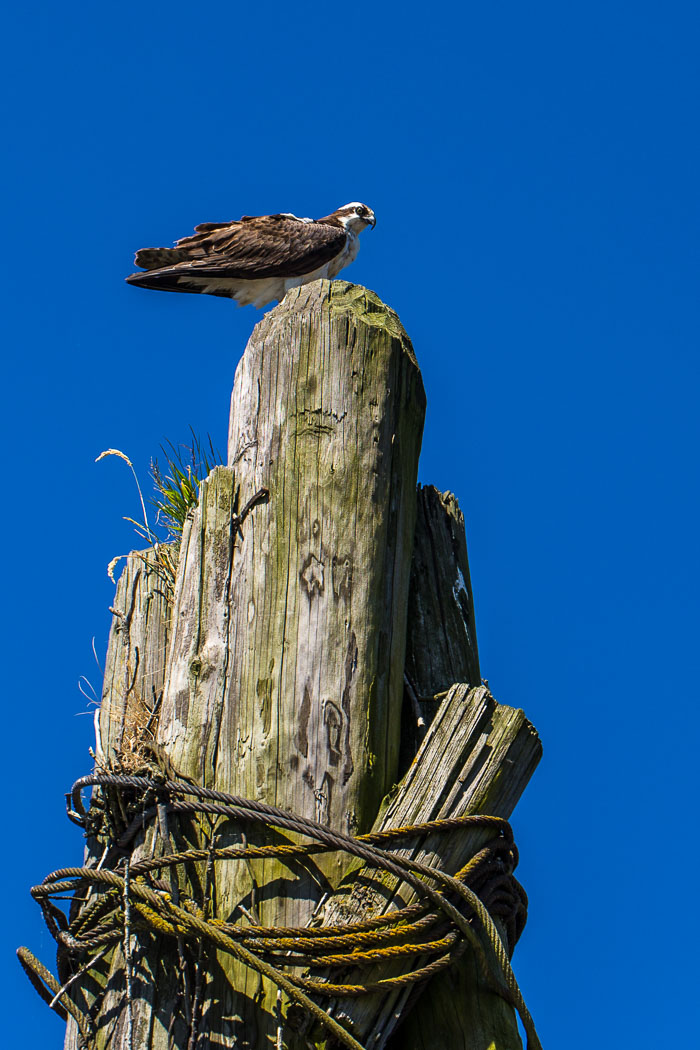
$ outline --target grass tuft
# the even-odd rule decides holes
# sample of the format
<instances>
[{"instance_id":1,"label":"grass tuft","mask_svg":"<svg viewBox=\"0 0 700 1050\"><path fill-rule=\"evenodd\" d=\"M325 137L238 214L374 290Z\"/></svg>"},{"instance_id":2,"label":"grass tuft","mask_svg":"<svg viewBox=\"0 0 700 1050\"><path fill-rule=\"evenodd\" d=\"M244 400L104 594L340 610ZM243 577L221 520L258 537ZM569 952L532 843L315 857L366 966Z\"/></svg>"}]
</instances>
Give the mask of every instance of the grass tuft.
<instances>
[{"instance_id":1,"label":"grass tuft","mask_svg":"<svg viewBox=\"0 0 700 1050\"><path fill-rule=\"evenodd\" d=\"M162 593L172 605L181 536L187 514L198 502L200 485L215 466L221 464L222 460L209 437L205 446L190 427L192 437L189 445L175 445L169 441L161 446L162 460L152 459L150 471L156 493L149 501L156 511L155 524L165 531L164 535L151 526L139 480L131 460L119 449L107 449L97 457L96 463L108 456L115 456L127 463L134 477L141 505L143 520L139 521L129 517L125 517L134 527L139 537L151 546L155 555L155 570L162 585ZM118 555L110 561L107 571L111 580L115 583L114 570L119 561L128 555Z\"/></svg>"},{"instance_id":2,"label":"grass tuft","mask_svg":"<svg viewBox=\"0 0 700 1050\"><path fill-rule=\"evenodd\" d=\"M200 482L223 460L208 436L208 446L203 446L191 427L191 444L176 446L170 441L161 447L163 466L156 457L151 462L151 474L156 490L156 495L151 501L156 510L156 521L166 529L171 539L180 539L187 514L198 502Z\"/></svg>"}]
</instances>

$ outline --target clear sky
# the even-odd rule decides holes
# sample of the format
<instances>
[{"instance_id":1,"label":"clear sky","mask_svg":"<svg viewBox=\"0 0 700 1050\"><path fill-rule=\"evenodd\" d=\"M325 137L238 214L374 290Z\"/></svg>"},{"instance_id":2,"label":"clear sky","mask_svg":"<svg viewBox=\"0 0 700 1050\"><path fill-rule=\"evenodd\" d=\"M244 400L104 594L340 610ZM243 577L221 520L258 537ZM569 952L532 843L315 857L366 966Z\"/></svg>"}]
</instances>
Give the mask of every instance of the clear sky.
<instances>
[{"instance_id":1,"label":"clear sky","mask_svg":"<svg viewBox=\"0 0 700 1050\"><path fill-rule=\"evenodd\" d=\"M698 553L698 5L609 1L478 4L376 4L87 3L14 5L6 20L2 93L8 154L2 168L5 365L2 419L8 501L4 510L5 842L2 975L5 1045L60 1048L63 1025L37 998L13 957L23 943L51 964L53 943L28 892L31 884L82 857L82 836L64 817L63 792L88 769L93 720L76 684L81 674L101 689L90 640L103 660L113 594L106 563L138 542L122 515L138 515L136 492L123 462L93 460L107 446L130 454L143 481L161 441L185 441L191 426L224 447L233 372L259 313L216 298L144 292L124 285L135 248L170 243L200 222L283 210L317 217L350 200L366 201L379 219L347 276L373 289L398 312L415 345L429 400L419 479L457 493L466 517L482 669L499 701L524 708L541 733L546 755L514 817L531 917L513 963L546 1048L686 1046L697 1037L696 868Z\"/></svg>"}]
</instances>

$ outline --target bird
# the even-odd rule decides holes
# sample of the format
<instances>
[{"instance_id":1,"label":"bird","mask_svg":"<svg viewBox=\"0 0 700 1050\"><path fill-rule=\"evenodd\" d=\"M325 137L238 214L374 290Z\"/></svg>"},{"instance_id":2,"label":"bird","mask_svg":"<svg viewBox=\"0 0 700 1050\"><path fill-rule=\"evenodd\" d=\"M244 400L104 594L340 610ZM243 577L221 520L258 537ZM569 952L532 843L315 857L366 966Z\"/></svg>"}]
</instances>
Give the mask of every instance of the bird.
<instances>
[{"instance_id":1,"label":"bird","mask_svg":"<svg viewBox=\"0 0 700 1050\"><path fill-rule=\"evenodd\" d=\"M320 278L333 278L356 258L359 248L359 234L370 225L373 229L377 222L373 210L360 202L350 202L320 219L300 218L290 213L255 216L244 215L238 220L220 223L206 222L195 227L195 234L177 240L173 248L143 248L135 254L135 264L143 269L126 277L127 283L143 288L190 293L201 293L230 298L242 306L251 304L257 308L263 308L273 301L282 299L288 290Z\"/></svg>"}]
</instances>

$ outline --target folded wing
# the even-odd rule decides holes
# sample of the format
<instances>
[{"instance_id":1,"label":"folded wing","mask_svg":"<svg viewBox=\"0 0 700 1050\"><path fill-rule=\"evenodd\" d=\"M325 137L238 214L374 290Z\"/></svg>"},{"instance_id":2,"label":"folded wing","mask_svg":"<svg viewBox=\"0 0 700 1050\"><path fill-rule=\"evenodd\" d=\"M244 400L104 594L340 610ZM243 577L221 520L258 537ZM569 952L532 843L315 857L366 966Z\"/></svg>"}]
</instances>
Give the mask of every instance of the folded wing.
<instances>
[{"instance_id":1,"label":"folded wing","mask_svg":"<svg viewBox=\"0 0 700 1050\"><path fill-rule=\"evenodd\" d=\"M145 268L145 272L135 273L125 279L130 283L144 287L178 291L198 290L196 286L203 279L227 278L254 280L276 277L299 277L322 267L342 251L347 240L344 228L321 222L310 222L284 215L257 216L247 217L228 223L205 223L195 227L195 233L176 242L175 247L143 249L136 253L135 263ZM195 286L188 288L189 278Z\"/></svg>"}]
</instances>

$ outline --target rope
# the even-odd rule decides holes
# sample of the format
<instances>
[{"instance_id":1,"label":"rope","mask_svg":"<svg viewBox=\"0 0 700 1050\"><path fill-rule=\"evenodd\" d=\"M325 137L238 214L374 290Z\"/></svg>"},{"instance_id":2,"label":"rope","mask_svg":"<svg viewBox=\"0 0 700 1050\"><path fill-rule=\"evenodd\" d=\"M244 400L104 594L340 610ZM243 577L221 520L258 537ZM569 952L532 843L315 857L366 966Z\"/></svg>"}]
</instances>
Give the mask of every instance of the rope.
<instances>
[{"instance_id":1,"label":"rope","mask_svg":"<svg viewBox=\"0 0 700 1050\"><path fill-rule=\"evenodd\" d=\"M71 1000L66 991L62 989L57 980L27 948L18 948L17 955L20 963L35 989L41 997L58 1015L65 1022L69 1013L75 1020L82 1038L82 1046L90 1046L92 1039L92 1032L90 1023L84 1015ZM49 990L54 993L53 999L49 994ZM55 1001L58 995L60 1001Z\"/></svg>"},{"instance_id":2,"label":"rope","mask_svg":"<svg viewBox=\"0 0 700 1050\"><path fill-rule=\"evenodd\" d=\"M542 1050L492 914L503 920L511 953L525 923L527 898L512 874L519 859L509 823L500 817L477 815L443 819L356 836L347 835L274 806L181 781L115 774L93 774L76 781L66 803L69 817L95 834L98 817L110 831L111 842L100 865L57 869L31 890L58 945L59 970L66 961L123 944L126 970L129 1038L133 1040L131 937L136 927L177 939L183 978L187 976L184 955L186 945L196 968L195 993L185 984L191 1048L195 1046L199 1012L203 998L204 944L227 953L268 979L350 1050L365 1048L313 998L340 999L410 987L447 968L470 945L489 985L516 1008L525 1029L528 1050ZM265 927L256 920L247 925L226 922L209 913L214 866L223 861L250 863L251 859L276 858L288 863L341 850L411 886L418 900L409 906L360 922L333 926ZM150 824L164 828L169 814L201 814L291 831L311 840L305 843L253 846L242 836L243 845L172 851L169 835L163 856L133 861L128 846ZM467 828L480 828L491 833L489 841L454 876L398 853L403 839ZM72 1013L87 1046L101 1005L99 994L86 1016L68 994L77 973L61 986L25 948L19 957L35 988L58 1013ZM197 861L208 865L203 901L198 902L180 889L176 871ZM402 960L413 960L414 968L373 979L337 982L329 971L361 971L363 967L400 965ZM81 894L86 902L70 922L51 899L67 893ZM118 792L118 801L129 822L117 837L115 815L108 813L111 790ZM105 797L87 811L81 796L86 787L101 787ZM289 970L289 966L312 971L302 976Z\"/></svg>"},{"instance_id":3,"label":"rope","mask_svg":"<svg viewBox=\"0 0 700 1050\"><path fill-rule=\"evenodd\" d=\"M125 964L126 990L127 1002L127 1050L133 1050L133 1037L134 1029L133 1006L132 958L131 949L131 897L130 890L131 882L130 857L125 857L124 872L123 896L124 916L123 949Z\"/></svg>"}]
</instances>

